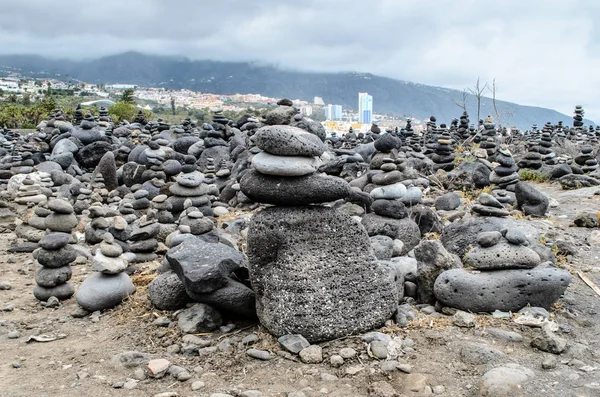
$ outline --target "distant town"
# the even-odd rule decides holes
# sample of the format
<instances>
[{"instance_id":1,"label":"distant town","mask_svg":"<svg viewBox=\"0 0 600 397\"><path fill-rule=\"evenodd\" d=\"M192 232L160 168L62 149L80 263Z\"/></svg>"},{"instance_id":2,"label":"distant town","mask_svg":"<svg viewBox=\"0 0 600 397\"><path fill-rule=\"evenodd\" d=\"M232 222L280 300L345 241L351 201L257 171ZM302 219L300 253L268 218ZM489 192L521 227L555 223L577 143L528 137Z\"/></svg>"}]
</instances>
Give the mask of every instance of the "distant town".
<instances>
[{"instance_id":1,"label":"distant town","mask_svg":"<svg viewBox=\"0 0 600 397\"><path fill-rule=\"evenodd\" d=\"M125 90L132 89L139 108L151 111L170 109L172 105L189 109L229 110L235 112L240 112L250 109L262 109L274 106L279 99L252 93L239 93L227 95L187 90L168 90L163 88L143 87L133 84L92 84L74 79L67 81L56 79L38 79L22 76L12 71L3 76L0 70L0 101L6 101L12 96L21 99L26 96L33 102L42 99L49 92L62 92L82 100L77 102L84 106L111 106ZM315 96L311 102L292 98L293 105L304 115L322 123L329 133L345 133L351 128L356 131L368 131L375 122L381 129L405 126L407 117L400 117L392 115L375 113L376 98L366 93L357 93L357 109L342 108L343 105L326 103L323 97ZM425 122L411 117L412 127L417 130L424 128Z\"/></svg>"}]
</instances>

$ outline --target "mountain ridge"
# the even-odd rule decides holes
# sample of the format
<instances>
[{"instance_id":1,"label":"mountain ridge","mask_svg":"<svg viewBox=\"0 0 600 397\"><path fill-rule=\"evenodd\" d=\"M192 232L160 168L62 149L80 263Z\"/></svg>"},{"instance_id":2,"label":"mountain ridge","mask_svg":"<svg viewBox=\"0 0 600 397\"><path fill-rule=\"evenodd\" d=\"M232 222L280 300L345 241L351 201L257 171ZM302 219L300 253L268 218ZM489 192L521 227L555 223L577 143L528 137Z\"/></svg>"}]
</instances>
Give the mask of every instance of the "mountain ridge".
<instances>
[{"instance_id":1,"label":"mountain ridge","mask_svg":"<svg viewBox=\"0 0 600 397\"><path fill-rule=\"evenodd\" d=\"M124 53L84 60L52 59L37 55L0 55L0 66L17 69L24 76L63 79L67 76L91 83L129 83L149 87L163 87L167 89L187 89L218 94L261 94L269 97L299 99L311 102L315 96L322 97L326 103L339 104L344 107L356 110L358 101L358 92L367 92L373 96L374 112L409 116L425 119L432 115L436 117L438 124L450 122L462 114L462 109L452 102L462 98L462 92L454 89L433 86L380 76L369 73L349 72L328 73L295 71L255 62L227 62L211 60L192 60L186 57L157 56L131 51ZM555 123L561 120L567 126L571 125L572 117L551 109L496 100L499 114L507 113L513 116L502 123L507 126L514 125L522 129L528 129L535 123L540 128L548 121ZM471 123L476 124L476 98L469 94L467 108ZM494 113L491 98L482 97L481 118ZM594 124L587 119L586 124Z\"/></svg>"}]
</instances>

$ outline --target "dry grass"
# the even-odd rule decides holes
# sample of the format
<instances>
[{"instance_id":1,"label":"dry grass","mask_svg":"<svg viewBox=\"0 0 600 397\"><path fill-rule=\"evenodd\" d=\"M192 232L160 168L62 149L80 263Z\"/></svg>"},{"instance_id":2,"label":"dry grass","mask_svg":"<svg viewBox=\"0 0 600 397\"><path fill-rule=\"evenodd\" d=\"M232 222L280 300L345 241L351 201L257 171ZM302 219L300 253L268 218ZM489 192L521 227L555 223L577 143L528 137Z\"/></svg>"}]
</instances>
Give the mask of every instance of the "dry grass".
<instances>
[{"instance_id":1,"label":"dry grass","mask_svg":"<svg viewBox=\"0 0 600 397\"><path fill-rule=\"evenodd\" d=\"M440 234L438 233L433 232L429 232L424 234L424 238L427 240L439 240L440 238Z\"/></svg>"},{"instance_id":2,"label":"dry grass","mask_svg":"<svg viewBox=\"0 0 600 397\"><path fill-rule=\"evenodd\" d=\"M529 181L538 183L542 183L546 182L550 179L550 175L544 174L530 170L529 170L524 169L519 171L520 180L523 181Z\"/></svg>"}]
</instances>

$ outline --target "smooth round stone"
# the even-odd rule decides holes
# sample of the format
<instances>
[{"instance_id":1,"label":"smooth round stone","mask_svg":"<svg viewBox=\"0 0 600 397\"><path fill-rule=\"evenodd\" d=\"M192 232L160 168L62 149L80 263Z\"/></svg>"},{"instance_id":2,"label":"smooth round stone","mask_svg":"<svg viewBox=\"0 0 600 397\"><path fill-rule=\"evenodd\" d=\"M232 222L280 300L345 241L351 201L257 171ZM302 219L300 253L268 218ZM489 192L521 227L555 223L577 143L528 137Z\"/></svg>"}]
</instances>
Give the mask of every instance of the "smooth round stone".
<instances>
[{"instance_id":1,"label":"smooth round stone","mask_svg":"<svg viewBox=\"0 0 600 397\"><path fill-rule=\"evenodd\" d=\"M508 210L490 206L478 204L472 206L471 210L476 213L481 215L486 216L505 217L509 215Z\"/></svg>"},{"instance_id":2,"label":"smooth round stone","mask_svg":"<svg viewBox=\"0 0 600 397\"><path fill-rule=\"evenodd\" d=\"M106 256L101 252L97 252L92 261L92 270L106 274L117 274L124 271L127 266L127 261L122 257L110 257Z\"/></svg>"},{"instance_id":3,"label":"smooth round stone","mask_svg":"<svg viewBox=\"0 0 600 397\"><path fill-rule=\"evenodd\" d=\"M383 199L379 200L375 200L371 207L374 213L381 216L386 217L397 219L402 219L407 217L408 213L406 208L403 202L399 200L388 200Z\"/></svg>"},{"instance_id":4,"label":"smooth round stone","mask_svg":"<svg viewBox=\"0 0 600 397\"><path fill-rule=\"evenodd\" d=\"M134 194L134 198L136 199L140 199L148 197L149 193L148 191L141 189L143 190L137 190Z\"/></svg>"},{"instance_id":5,"label":"smooth round stone","mask_svg":"<svg viewBox=\"0 0 600 397\"><path fill-rule=\"evenodd\" d=\"M120 216L116 216L113 221L114 227L116 230L121 231L125 230L127 228L128 224L125 220L125 219Z\"/></svg>"},{"instance_id":6,"label":"smooth round stone","mask_svg":"<svg viewBox=\"0 0 600 397\"><path fill-rule=\"evenodd\" d=\"M511 229L508 229L505 235L506 240L511 244L518 245L522 245L526 243L527 239L525 235L521 230L513 228L509 228Z\"/></svg>"},{"instance_id":7,"label":"smooth round stone","mask_svg":"<svg viewBox=\"0 0 600 397\"><path fill-rule=\"evenodd\" d=\"M526 306L550 308L555 301L561 297L571 280L571 275L567 270L549 267L545 268L537 267L532 269L516 269L472 272L464 269L453 269L443 272L436 280L434 286L434 293L436 297L443 305L474 313L499 311L516 312Z\"/></svg>"},{"instance_id":8,"label":"smooth round stone","mask_svg":"<svg viewBox=\"0 0 600 397\"><path fill-rule=\"evenodd\" d=\"M452 143L453 142L449 139L438 139L438 143L441 145L451 145Z\"/></svg>"},{"instance_id":9,"label":"smooth round stone","mask_svg":"<svg viewBox=\"0 0 600 397\"><path fill-rule=\"evenodd\" d=\"M186 173L178 175L175 179L176 183L184 187L189 188L193 188L197 187L203 182L204 176L199 173L194 172L190 173Z\"/></svg>"},{"instance_id":10,"label":"smooth round stone","mask_svg":"<svg viewBox=\"0 0 600 397\"><path fill-rule=\"evenodd\" d=\"M406 205L411 206L417 204L421 201L422 197L422 192L418 187L412 186L407 189L407 190L406 194L401 197L400 200Z\"/></svg>"},{"instance_id":11,"label":"smooth round stone","mask_svg":"<svg viewBox=\"0 0 600 397\"><path fill-rule=\"evenodd\" d=\"M209 193L209 189L208 185L204 184L200 184L199 186L191 188L186 187L176 184L169 186L169 190L173 195L183 197L196 197L205 195Z\"/></svg>"},{"instance_id":12,"label":"smooth round stone","mask_svg":"<svg viewBox=\"0 0 600 397\"><path fill-rule=\"evenodd\" d=\"M481 205L493 207L501 209L504 209L504 207L496 198L491 195L486 193L481 193L478 199L478 200Z\"/></svg>"},{"instance_id":13,"label":"smooth round stone","mask_svg":"<svg viewBox=\"0 0 600 397\"><path fill-rule=\"evenodd\" d=\"M214 215L218 217L221 216L223 216L229 214L229 210L227 208L223 207L215 207L213 210Z\"/></svg>"},{"instance_id":14,"label":"smooth round stone","mask_svg":"<svg viewBox=\"0 0 600 397\"><path fill-rule=\"evenodd\" d=\"M77 226L78 222L77 217L72 213L67 214L65 213L54 213L45 218L45 224L47 228L55 232L60 232L69 233Z\"/></svg>"},{"instance_id":15,"label":"smooth round stone","mask_svg":"<svg viewBox=\"0 0 600 397\"><path fill-rule=\"evenodd\" d=\"M36 298L41 301L47 301L50 297L54 296L60 300L65 300L70 298L75 292L74 288L69 282L62 284L52 288L47 288L37 285L34 288L33 293Z\"/></svg>"},{"instance_id":16,"label":"smooth round stone","mask_svg":"<svg viewBox=\"0 0 600 397\"><path fill-rule=\"evenodd\" d=\"M197 219L204 218L204 214L202 212L198 211L194 211L189 213L186 215L190 218Z\"/></svg>"},{"instance_id":17,"label":"smooth round stone","mask_svg":"<svg viewBox=\"0 0 600 397\"><path fill-rule=\"evenodd\" d=\"M498 231L491 231L489 232L482 232L477 235L477 242L479 246L484 247L491 247L499 243L502 238L502 234Z\"/></svg>"},{"instance_id":18,"label":"smooth round stone","mask_svg":"<svg viewBox=\"0 0 600 397\"><path fill-rule=\"evenodd\" d=\"M107 257L114 258L118 257L119 256L123 253L123 251L122 247L117 244L110 244L106 242L104 242L100 244L100 250L103 255Z\"/></svg>"},{"instance_id":19,"label":"smooth round stone","mask_svg":"<svg viewBox=\"0 0 600 397\"><path fill-rule=\"evenodd\" d=\"M57 268L68 265L74 261L77 257L77 252L72 247L67 246L57 250L51 251L42 249L38 252L36 260L43 266L49 268Z\"/></svg>"},{"instance_id":20,"label":"smooth round stone","mask_svg":"<svg viewBox=\"0 0 600 397\"><path fill-rule=\"evenodd\" d=\"M257 147L271 154L283 156L306 156L310 157L322 155L326 148L323 142L315 135L307 132L299 128L285 125L275 125L271 126L266 126L259 129L252 138Z\"/></svg>"},{"instance_id":21,"label":"smooth round stone","mask_svg":"<svg viewBox=\"0 0 600 397\"><path fill-rule=\"evenodd\" d=\"M385 186L400 182L403 178L403 174L399 171L395 170L394 171L386 172L374 175L373 174L372 181L373 183L380 186ZM394 165L396 164L391 164Z\"/></svg>"},{"instance_id":22,"label":"smooth round stone","mask_svg":"<svg viewBox=\"0 0 600 397\"><path fill-rule=\"evenodd\" d=\"M253 201L271 204L289 206L304 205L315 203L329 202L348 197L351 193L350 185L342 179L326 176L313 175L297 177L280 177L261 174L255 170L251 170L245 173L240 182L241 191Z\"/></svg>"},{"instance_id":23,"label":"smooth round stone","mask_svg":"<svg viewBox=\"0 0 600 397\"><path fill-rule=\"evenodd\" d=\"M231 171L227 169L221 169L214 175L219 178L224 178L228 177L231 173Z\"/></svg>"},{"instance_id":24,"label":"smooth round stone","mask_svg":"<svg viewBox=\"0 0 600 397\"><path fill-rule=\"evenodd\" d=\"M259 172L266 175L283 176L301 176L315 173L320 164L319 158L313 157L285 156L272 155L266 152L260 152L252 158L252 163L255 169Z\"/></svg>"},{"instance_id":25,"label":"smooth round stone","mask_svg":"<svg viewBox=\"0 0 600 397\"><path fill-rule=\"evenodd\" d=\"M407 193L407 189L405 185L401 183L395 183L393 184L376 188L371 191L370 194L373 199L397 199L403 197Z\"/></svg>"},{"instance_id":26,"label":"smooth round stone","mask_svg":"<svg viewBox=\"0 0 600 397\"><path fill-rule=\"evenodd\" d=\"M137 241L133 243L130 244L130 250L133 252L150 252L154 251L157 247L158 246L158 242L157 240L152 238L147 240Z\"/></svg>"},{"instance_id":27,"label":"smooth round stone","mask_svg":"<svg viewBox=\"0 0 600 397\"><path fill-rule=\"evenodd\" d=\"M152 201L154 203L164 203L168 198L168 196L164 194L160 194L153 198Z\"/></svg>"},{"instance_id":28,"label":"smooth round stone","mask_svg":"<svg viewBox=\"0 0 600 397\"><path fill-rule=\"evenodd\" d=\"M43 237L39 242L40 247L46 250L53 251L58 250L68 245L72 235L65 233L50 233Z\"/></svg>"},{"instance_id":29,"label":"smooth round stone","mask_svg":"<svg viewBox=\"0 0 600 397\"><path fill-rule=\"evenodd\" d=\"M385 163L381 165L380 169L383 171L388 172L397 170L397 165L393 163Z\"/></svg>"},{"instance_id":30,"label":"smooth round stone","mask_svg":"<svg viewBox=\"0 0 600 397\"><path fill-rule=\"evenodd\" d=\"M65 283L71 278L72 274L72 270L70 265L66 265L55 269L50 268L40 267L36 270L34 278L36 283L41 286L45 288L52 288Z\"/></svg>"},{"instance_id":31,"label":"smooth round stone","mask_svg":"<svg viewBox=\"0 0 600 397\"><path fill-rule=\"evenodd\" d=\"M109 309L118 305L128 296L135 292L135 287L130 278L126 273L120 273L116 275L107 275L95 272L86 278L79 288L75 297L78 304L84 309L90 312Z\"/></svg>"},{"instance_id":32,"label":"smooth round stone","mask_svg":"<svg viewBox=\"0 0 600 397\"><path fill-rule=\"evenodd\" d=\"M49 201L47 205L49 209L55 212L55 213L64 214L72 214L74 211L73 206L68 202L64 200L58 199L54 199Z\"/></svg>"}]
</instances>

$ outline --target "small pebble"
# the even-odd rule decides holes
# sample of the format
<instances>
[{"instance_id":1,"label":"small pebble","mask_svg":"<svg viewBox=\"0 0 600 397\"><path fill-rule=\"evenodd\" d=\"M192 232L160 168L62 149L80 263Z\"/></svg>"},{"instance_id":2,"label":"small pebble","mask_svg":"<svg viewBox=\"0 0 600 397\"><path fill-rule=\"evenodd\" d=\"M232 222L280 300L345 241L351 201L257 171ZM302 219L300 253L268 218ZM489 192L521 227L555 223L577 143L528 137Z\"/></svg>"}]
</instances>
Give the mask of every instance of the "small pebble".
<instances>
[{"instance_id":1,"label":"small pebble","mask_svg":"<svg viewBox=\"0 0 600 397\"><path fill-rule=\"evenodd\" d=\"M205 387L205 383L202 381L194 381L191 385L191 389L194 391L201 389Z\"/></svg>"}]
</instances>

